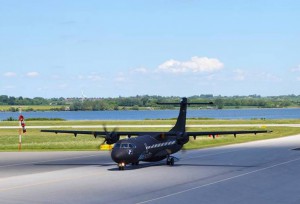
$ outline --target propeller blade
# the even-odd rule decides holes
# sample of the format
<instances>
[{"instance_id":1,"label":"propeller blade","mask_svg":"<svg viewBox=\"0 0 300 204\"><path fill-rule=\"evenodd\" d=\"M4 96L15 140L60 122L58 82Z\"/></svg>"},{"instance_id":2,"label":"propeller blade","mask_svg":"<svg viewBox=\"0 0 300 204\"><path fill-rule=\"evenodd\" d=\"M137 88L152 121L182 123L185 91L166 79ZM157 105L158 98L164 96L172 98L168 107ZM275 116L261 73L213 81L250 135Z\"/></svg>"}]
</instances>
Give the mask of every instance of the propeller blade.
<instances>
[{"instance_id":1,"label":"propeller blade","mask_svg":"<svg viewBox=\"0 0 300 204\"><path fill-rule=\"evenodd\" d=\"M115 127L112 132L117 132L117 129L119 128Z\"/></svg>"},{"instance_id":2,"label":"propeller blade","mask_svg":"<svg viewBox=\"0 0 300 204\"><path fill-rule=\"evenodd\" d=\"M105 138L104 141L99 145L101 146L105 144L106 140Z\"/></svg>"},{"instance_id":3,"label":"propeller blade","mask_svg":"<svg viewBox=\"0 0 300 204\"><path fill-rule=\"evenodd\" d=\"M103 128L105 133L107 134L108 131L107 130L106 124L103 124Z\"/></svg>"}]
</instances>

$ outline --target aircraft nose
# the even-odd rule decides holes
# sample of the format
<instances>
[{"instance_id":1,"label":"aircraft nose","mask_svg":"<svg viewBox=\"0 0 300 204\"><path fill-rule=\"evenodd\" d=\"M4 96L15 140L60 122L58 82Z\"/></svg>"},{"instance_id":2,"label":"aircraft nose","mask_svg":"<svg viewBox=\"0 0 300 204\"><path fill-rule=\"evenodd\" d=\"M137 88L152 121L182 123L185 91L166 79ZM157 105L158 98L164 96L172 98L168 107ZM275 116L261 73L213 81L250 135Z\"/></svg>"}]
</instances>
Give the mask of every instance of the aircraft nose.
<instances>
[{"instance_id":1,"label":"aircraft nose","mask_svg":"<svg viewBox=\"0 0 300 204\"><path fill-rule=\"evenodd\" d=\"M120 151L112 151L111 156L114 162L115 161L117 163L125 162L124 161L124 153Z\"/></svg>"},{"instance_id":2,"label":"aircraft nose","mask_svg":"<svg viewBox=\"0 0 300 204\"><path fill-rule=\"evenodd\" d=\"M114 148L111 154L112 160L116 162L117 163L124 163L126 164L136 162L137 159L133 153L133 150L131 149L115 149L114 151Z\"/></svg>"}]
</instances>

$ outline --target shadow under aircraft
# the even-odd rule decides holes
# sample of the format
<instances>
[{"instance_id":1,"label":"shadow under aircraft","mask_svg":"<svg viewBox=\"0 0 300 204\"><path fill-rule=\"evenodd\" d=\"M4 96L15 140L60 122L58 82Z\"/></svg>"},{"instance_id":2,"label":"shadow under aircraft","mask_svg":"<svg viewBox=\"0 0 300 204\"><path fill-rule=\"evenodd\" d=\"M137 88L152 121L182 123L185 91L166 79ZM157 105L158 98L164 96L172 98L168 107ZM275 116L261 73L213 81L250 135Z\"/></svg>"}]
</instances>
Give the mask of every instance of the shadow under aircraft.
<instances>
[{"instance_id":1,"label":"shadow under aircraft","mask_svg":"<svg viewBox=\"0 0 300 204\"><path fill-rule=\"evenodd\" d=\"M222 131L211 131L189 132L186 131L186 114L188 105L211 105L214 103L191 103L187 101L187 98L182 98L181 103L158 103L166 105L168 104L175 105L180 105L180 111L175 126L166 132L153 132L131 131L116 131L116 129L110 132L104 127L104 131L88 131L66 130L41 130L41 132L66 133L70 133L75 135L80 134L92 135L95 137L101 137L105 139L104 143L110 144L114 144L111 154L112 160L117 163L119 170L124 170L127 164L138 165L140 161L149 162L157 162L166 159L166 164L172 166L174 165L175 159L172 155L182 149L183 145L187 143L192 136L195 140L197 136L205 136L212 135L214 139L216 135L227 135L231 134L235 136L238 134L247 134L268 133L273 131L262 130ZM127 136L127 139L120 139L120 136Z\"/></svg>"}]
</instances>

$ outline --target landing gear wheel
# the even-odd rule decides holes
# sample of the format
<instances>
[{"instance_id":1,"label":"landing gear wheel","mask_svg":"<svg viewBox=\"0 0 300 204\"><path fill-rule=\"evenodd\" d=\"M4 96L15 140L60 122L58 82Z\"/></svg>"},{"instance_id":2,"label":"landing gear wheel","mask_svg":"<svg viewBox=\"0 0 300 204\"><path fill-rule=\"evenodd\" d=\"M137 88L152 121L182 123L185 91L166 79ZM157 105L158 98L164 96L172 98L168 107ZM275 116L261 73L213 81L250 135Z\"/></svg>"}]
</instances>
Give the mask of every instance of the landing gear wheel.
<instances>
[{"instance_id":1,"label":"landing gear wheel","mask_svg":"<svg viewBox=\"0 0 300 204\"><path fill-rule=\"evenodd\" d=\"M121 164L118 164L118 169L120 170L124 170L125 169L125 165Z\"/></svg>"},{"instance_id":2,"label":"landing gear wheel","mask_svg":"<svg viewBox=\"0 0 300 204\"><path fill-rule=\"evenodd\" d=\"M174 160L173 156L170 160L169 165L172 166L174 165Z\"/></svg>"},{"instance_id":3,"label":"landing gear wheel","mask_svg":"<svg viewBox=\"0 0 300 204\"><path fill-rule=\"evenodd\" d=\"M175 157L167 157L167 161L166 164L170 166L173 166L175 161L174 158Z\"/></svg>"}]
</instances>

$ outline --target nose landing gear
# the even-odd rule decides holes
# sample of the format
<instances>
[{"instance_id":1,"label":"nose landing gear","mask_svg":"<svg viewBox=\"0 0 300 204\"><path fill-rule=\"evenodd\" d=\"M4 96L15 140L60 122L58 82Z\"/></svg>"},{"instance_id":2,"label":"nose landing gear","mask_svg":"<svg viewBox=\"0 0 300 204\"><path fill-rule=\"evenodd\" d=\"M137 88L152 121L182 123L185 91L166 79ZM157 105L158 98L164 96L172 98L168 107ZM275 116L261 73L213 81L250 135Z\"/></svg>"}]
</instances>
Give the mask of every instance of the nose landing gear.
<instances>
[{"instance_id":1,"label":"nose landing gear","mask_svg":"<svg viewBox=\"0 0 300 204\"><path fill-rule=\"evenodd\" d=\"M124 170L126 165L125 163L119 163L118 166L119 171L120 170Z\"/></svg>"}]
</instances>

